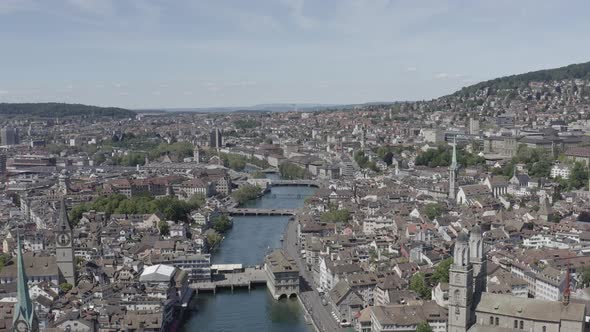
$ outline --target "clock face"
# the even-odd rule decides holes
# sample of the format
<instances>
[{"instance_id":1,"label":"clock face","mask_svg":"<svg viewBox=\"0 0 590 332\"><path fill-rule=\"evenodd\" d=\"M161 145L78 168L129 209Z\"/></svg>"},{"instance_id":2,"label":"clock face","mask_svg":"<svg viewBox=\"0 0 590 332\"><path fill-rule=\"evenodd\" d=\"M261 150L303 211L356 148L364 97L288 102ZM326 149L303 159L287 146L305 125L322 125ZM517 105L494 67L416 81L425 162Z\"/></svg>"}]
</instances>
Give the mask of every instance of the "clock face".
<instances>
[{"instance_id":1,"label":"clock face","mask_svg":"<svg viewBox=\"0 0 590 332\"><path fill-rule=\"evenodd\" d=\"M20 320L16 322L15 326L15 330L19 332L24 332L28 331L28 324L24 321Z\"/></svg>"},{"instance_id":2,"label":"clock face","mask_svg":"<svg viewBox=\"0 0 590 332\"><path fill-rule=\"evenodd\" d=\"M70 237L68 234L62 233L58 235L57 241L61 246L65 246L69 245L70 241Z\"/></svg>"}]
</instances>

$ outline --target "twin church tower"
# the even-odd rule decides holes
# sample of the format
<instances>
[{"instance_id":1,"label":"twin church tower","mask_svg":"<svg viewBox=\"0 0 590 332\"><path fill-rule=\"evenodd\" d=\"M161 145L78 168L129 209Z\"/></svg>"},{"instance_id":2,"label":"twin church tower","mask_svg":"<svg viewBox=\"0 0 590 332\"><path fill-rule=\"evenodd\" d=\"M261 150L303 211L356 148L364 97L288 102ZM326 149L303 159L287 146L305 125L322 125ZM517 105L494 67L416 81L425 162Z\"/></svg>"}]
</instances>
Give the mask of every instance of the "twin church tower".
<instances>
[{"instance_id":1,"label":"twin church tower","mask_svg":"<svg viewBox=\"0 0 590 332\"><path fill-rule=\"evenodd\" d=\"M450 269L449 280L448 332L466 332L475 322L475 309L481 298L482 292L486 292L487 260L484 250L482 232L480 226L476 224L469 235L463 232L460 233L455 244L453 262Z\"/></svg>"}]
</instances>

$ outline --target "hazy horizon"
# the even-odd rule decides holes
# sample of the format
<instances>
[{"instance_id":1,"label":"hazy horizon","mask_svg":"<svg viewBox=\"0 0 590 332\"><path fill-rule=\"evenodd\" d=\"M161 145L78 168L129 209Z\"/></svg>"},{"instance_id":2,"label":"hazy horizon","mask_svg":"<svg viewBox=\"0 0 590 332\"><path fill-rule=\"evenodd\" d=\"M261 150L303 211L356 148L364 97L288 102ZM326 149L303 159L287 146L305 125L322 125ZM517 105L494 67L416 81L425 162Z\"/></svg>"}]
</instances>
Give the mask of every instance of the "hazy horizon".
<instances>
[{"instance_id":1,"label":"hazy horizon","mask_svg":"<svg viewBox=\"0 0 590 332\"><path fill-rule=\"evenodd\" d=\"M256 0L245 2L234 0L206 1L181 0L164 4L156 1L120 0L4 0L0 4L0 36L3 46L3 74L0 78L0 102L61 102L123 107L132 109L242 107L261 104L361 104L378 101L427 100L451 93L465 86L497 77L589 61L590 45L584 42L590 23L585 16L590 7L587 1L556 2L527 0L515 2L504 0L491 2L450 0L415 2L387 0Z\"/></svg>"}]
</instances>

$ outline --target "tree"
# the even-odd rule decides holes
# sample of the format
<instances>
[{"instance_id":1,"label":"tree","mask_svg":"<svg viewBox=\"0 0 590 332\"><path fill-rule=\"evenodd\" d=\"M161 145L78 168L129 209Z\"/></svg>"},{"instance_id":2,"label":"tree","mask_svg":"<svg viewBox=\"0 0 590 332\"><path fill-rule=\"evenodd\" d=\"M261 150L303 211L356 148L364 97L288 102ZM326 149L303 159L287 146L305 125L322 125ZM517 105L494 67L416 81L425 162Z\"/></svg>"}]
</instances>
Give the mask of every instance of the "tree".
<instances>
[{"instance_id":1,"label":"tree","mask_svg":"<svg viewBox=\"0 0 590 332\"><path fill-rule=\"evenodd\" d=\"M225 232L231 228L233 224L229 217L226 215L221 215L213 220L212 225L213 223L213 228L216 232L220 233L224 233Z\"/></svg>"},{"instance_id":2,"label":"tree","mask_svg":"<svg viewBox=\"0 0 590 332\"><path fill-rule=\"evenodd\" d=\"M223 238L222 237L222 236L217 233L213 232L211 232L206 235L206 238L209 249L216 248L221 242Z\"/></svg>"},{"instance_id":3,"label":"tree","mask_svg":"<svg viewBox=\"0 0 590 332\"><path fill-rule=\"evenodd\" d=\"M581 281L582 287L588 287L586 286L590 285L590 267L586 267L582 269L581 277Z\"/></svg>"},{"instance_id":4,"label":"tree","mask_svg":"<svg viewBox=\"0 0 590 332\"><path fill-rule=\"evenodd\" d=\"M443 208L440 204L436 203L430 203L425 206L425 213L427 217L431 220L433 220L437 217L443 214Z\"/></svg>"},{"instance_id":5,"label":"tree","mask_svg":"<svg viewBox=\"0 0 590 332\"><path fill-rule=\"evenodd\" d=\"M349 221L350 215L349 211L346 209L339 210L335 209L331 209L330 211L323 212L320 217L320 221L326 223L334 222L335 223L345 223Z\"/></svg>"},{"instance_id":6,"label":"tree","mask_svg":"<svg viewBox=\"0 0 590 332\"><path fill-rule=\"evenodd\" d=\"M170 228L168 224L165 220L161 220L160 222L159 220L158 227L159 231L162 236L168 236L170 233Z\"/></svg>"},{"instance_id":7,"label":"tree","mask_svg":"<svg viewBox=\"0 0 590 332\"><path fill-rule=\"evenodd\" d=\"M429 324L425 321L421 322L417 325L416 332L433 332L433 330Z\"/></svg>"},{"instance_id":8,"label":"tree","mask_svg":"<svg viewBox=\"0 0 590 332\"><path fill-rule=\"evenodd\" d=\"M245 185L244 185L238 189L232 192L231 196L235 200L240 204L246 203L245 202L256 198L260 196L262 192L262 188L258 186L247 184Z\"/></svg>"},{"instance_id":9,"label":"tree","mask_svg":"<svg viewBox=\"0 0 590 332\"><path fill-rule=\"evenodd\" d=\"M425 277L423 273L422 272L418 272L412 276L410 280L410 284L409 288L415 292L423 299L429 299L430 297L430 293L431 293L430 289L426 284Z\"/></svg>"},{"instance_id":10,"label":"tree","mask_svg":"<svg viewBox=\"0 0 590 332\"><path fill-rule=\"evenodd\" d=\"M306 170L294 164L287 162L285 162L280 165L279 166L279 172L282 178L290 180L297 179L303 179L309 176L308 175L306 171Z\"/></svg>"},{"instance_id":11,"label":"tree","mask_svg":"<svg viewBox=\"0 0 590 332\"><path fill-rule=\"evenodd\" d=\"M73 287L74 286L68 283L63 283L59 285L59 287L62 293L66 293L70 291Z\"/></svg>"},{"instance_id":12,"label":"tree","mask_svg":"<svg viewBox=\"0 0 590 332\"><path fill-rule=\"evenodd\" d=\"M569 189L579 189L585 187L588 182L588 171L585 165L577 161L572 168L570 175L568 179L568 185Z\"/></svg>"},{"instance_id":13,"label":"tree","mask_svg":"<svg viewBox=\"0 0 590 332\"><path fill-rule=\"evenodd\" d=\"M11 256L7 254L0 254L0 272L9 260L10 262Z\"/></svg>"},{"instance_id":14,"label":"tree","mask_svg":"<svg viewBox=\"0 0 590 332\"><path fill-rule=\"evenodd\" d=\"M436 267L432 277L434 282L439 282L448 283L449 281L449 269L453 262L453 258L447 258L439 263Z\"/></svg>"}]
</instances>

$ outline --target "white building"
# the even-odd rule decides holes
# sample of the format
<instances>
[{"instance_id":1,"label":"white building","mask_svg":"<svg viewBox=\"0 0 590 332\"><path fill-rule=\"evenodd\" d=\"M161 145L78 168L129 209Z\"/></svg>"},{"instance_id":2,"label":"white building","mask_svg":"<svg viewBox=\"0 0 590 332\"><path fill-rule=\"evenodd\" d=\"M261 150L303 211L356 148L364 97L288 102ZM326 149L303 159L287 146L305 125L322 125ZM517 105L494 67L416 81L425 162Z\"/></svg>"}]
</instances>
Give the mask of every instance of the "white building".
<instances>
[{"instance_id":1,"label":"white building","mask_svg":"<svg viewBox=\"0 0 590 332\"><path fill-rule=\"evenodd\" d=\"M555 178L560 177L564 179L568 179L571 173L571 168L567 165L561 165L557 164L559 165L554 165L551 169L550 178Z\"/></svg>"}]
</instances>

